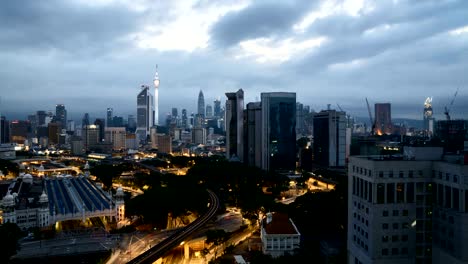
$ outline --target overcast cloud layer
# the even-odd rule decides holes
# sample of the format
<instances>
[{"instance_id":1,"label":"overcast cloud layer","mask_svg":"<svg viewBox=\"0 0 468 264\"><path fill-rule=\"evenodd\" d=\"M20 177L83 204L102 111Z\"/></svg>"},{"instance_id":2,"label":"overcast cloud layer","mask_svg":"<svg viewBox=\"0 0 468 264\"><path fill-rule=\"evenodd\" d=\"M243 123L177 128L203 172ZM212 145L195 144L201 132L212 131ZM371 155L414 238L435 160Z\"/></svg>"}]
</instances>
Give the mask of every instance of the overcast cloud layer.
<instances>
[{"instance_id":1,"label":"overcast cloud layer","mask_svg":"<svg viewBox=\"0 0 468 264\"><path fill-rule=\"evenodd\" d=\"M21 1L8 0L0 2L0 91L1 101L0 110L3 114L32 113L38 110L53 110L56 103L64 103L74 119L78 119L85 111L97 116L104 116L107 107L113 107L116 115L134 114L136 110L136 95L141 84L151 84L157 63L161 80L160 93L160 121L172 106L195 111L198 92L202 89L209 104L216 98L226 99L224 93L242 88L245 92L246 103L260 98L260 92L279 91L297 91L297 100L317 111L338 104L353 116L367 116L365 97L371 102L392 102L393 117L421 118L424 99L432 95L436 118L442 118L443 107L449 103L458 87L459 91L452 109L452 117L468 119L468 1L460 0L384 0L380 1L352 0L311 1L307 0L287 1L218 1L84 0L62 1Z\"/></svg>"}]
</instances>

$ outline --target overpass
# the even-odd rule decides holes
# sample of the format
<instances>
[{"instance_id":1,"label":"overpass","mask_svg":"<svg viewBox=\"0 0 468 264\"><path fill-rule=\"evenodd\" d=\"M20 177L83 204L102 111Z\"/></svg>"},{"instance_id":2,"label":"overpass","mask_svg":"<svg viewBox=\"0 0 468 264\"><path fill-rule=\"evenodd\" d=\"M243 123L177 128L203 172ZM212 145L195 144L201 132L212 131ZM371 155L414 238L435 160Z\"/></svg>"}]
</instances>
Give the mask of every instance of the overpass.
<instances>
[{"instance_id":1,"label":"overpass","mask_svg":"<svg viewBox=\"0 0 468 264\"><path fill-rule=\"evenodd\" d=\"M142 254L128 262L132 264L135 263L152 263L157 260L173 248L177 246L186 239L194 232L200 228L214 216L219 207L219 200L217 196L211 191L207 189L211 201L209 204L209 208L207 212L185 227L177 231L172 235L160 243L154 246Z\"/></svg>"}]
</instances>

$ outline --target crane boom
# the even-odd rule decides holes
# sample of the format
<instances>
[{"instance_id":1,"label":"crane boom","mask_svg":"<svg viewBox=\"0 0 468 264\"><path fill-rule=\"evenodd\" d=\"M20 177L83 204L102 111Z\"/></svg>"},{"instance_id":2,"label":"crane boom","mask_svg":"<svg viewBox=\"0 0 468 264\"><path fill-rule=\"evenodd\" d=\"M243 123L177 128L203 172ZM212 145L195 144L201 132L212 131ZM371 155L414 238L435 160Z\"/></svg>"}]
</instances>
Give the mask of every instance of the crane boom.
<instances>
[{"instance_id":1,"label":"crane boom","mask_svg":"<svg viewBox=\"0 0 468 264\"><path fill-rule=\"evenodd\" d=\"M447 105L444 110L444 114L446 115L446 119L449 120L451 120L450 113L451 108L453 105L459 89L457 87L457 89L448 107Z\"/></svg>"},{"instance_id":2,"label":"crane boom","mask_svg":"<svg viewBox=\"0 0 468 264\"><path fill-rule=\"evenodd\" d=\"M370 107L367 97L365 98L366 102L368 111L370 122L371 128L372 126L371 132L373 135L374 131L375 125L373 120Z\"/></svg>"}]
</instances>

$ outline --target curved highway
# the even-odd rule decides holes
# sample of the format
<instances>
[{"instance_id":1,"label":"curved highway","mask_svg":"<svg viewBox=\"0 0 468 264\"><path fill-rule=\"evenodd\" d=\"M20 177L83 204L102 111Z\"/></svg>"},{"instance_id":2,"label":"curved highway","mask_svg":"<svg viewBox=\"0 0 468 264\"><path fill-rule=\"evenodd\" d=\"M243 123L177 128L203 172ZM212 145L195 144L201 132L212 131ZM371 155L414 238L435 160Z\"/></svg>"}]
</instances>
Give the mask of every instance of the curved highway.
<instances>
[{"instance_id":1,"label":"curved highway","mask_svg":"<svg viewBox=\"0 0 468 264\"><path fill-rule=\"evenodd\" d=\"M217 196L211 191L207 190L208 191L211 202L210 202L208 211L203 215L185 227L179 230L175 233L160 243L154 246L140 255L128 262L129 263L151 263L157 260L170 250L176 246L177 246L195 231L201 227L214 216L219 207L219 200Z\"/></svg>"}]
</instances>

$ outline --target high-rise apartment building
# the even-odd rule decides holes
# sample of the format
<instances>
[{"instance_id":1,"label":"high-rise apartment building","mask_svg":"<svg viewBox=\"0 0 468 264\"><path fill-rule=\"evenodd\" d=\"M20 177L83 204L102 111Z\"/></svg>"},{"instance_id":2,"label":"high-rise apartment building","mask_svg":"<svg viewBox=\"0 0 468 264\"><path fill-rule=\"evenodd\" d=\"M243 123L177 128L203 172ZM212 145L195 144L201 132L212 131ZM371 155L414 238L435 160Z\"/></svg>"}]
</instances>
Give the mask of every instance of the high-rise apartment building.
<instances>
[{"instance_id":1,"label":"high-rise apartment building","mask_svg":"<svg viewBox=\"0 0 468 264\"><path fill-rule=\"evenodd\" d=\"M60 123L61 127L62 128L66 128L67 116L67 112L64 105L62 104L57 104L56 107L55 120Z\"/></svg>"},{"instance_id":2,"label":"high-rise apartment building","mask_svg":"<svg viewBox=\"0 0 468 264\"><path fill-rule=\"evenodd\" d=\"M393 130L391 115L391 104L389 103L376 103L375 106L375 133L379 135L386 134L392 134Z\"/></svg>"},{"instance_id":3,"label":"high-rise apartment building","mask_svg":"<svg viewBox=\"0 0 468 264\"><path fill-rule=\"evenodd\" d=\"M262 166L262 121L261 103L259 102L247 103L246 115L244 117L246 121L245 124L246 125L244 138L245 138L244 162L245 162L250 166L255 166L261 168Z\"/></svg>"},{"instance_id":4,"label":"high-rise apartment building","mask_svg":"<svg viewBox=\"0 0 468 264\"><path fill-rule=\"evenodd\" d=\"M269 93L261 93L262 120L262 169L269 170L295 170L296 166L296 133L295 129L296 117L296 94L288 92L273 92Z\"/></svg>"},{"instance_id":5,"label":"high-rise apartment building","mask_svg":"<svg viewBox=\"0 0 468 264\"><path fill-rule=\"evenodd\" d=\"M463 159L463 155L442 156L443 150L439 147L404 147L404 156L351 156L348 168L349 181L348 186L348 263L431 263L435 264L450 263L468 263L468 189L466 180L468 175L468 159Z\"/></svg>"},{"instance_id":6,"label":"high-rise apartment building","mask_svg":"<svg viewBox=\"0 0 468 264\"><path fill-rule=\"evenodd\" d=\"M150 134L150 129L154 123L154 116L153 118L154 110L154 101L152 96L149 90L149 86L142 85L142 89L137 97L137 126L136 133L138 142L145 141Z\"/></svg>"},{"instance_id":7,"label":"high-rise apartment building","mask_svg":"<svg viewBox=\"0 0 468 264\"><path fill-rule=\"evenodd\" d=\"M116 150L121 150L126 148L126 131L124 127L106 127L105 130L105 141L107 142L111 142L113 145L113 149Z\"/></svg>"},{"instance_id":8,"label":"high-rise apartment building","mask_svg":"<svg viewBox=\"0 0 468 264\"><path fill-rule=\"evenodd\" d=\"M226 103L226 155L228 159L234 156L238 157L240 161L243 161L244 151L244 141L243 143L244 125L243 127L244 120L243 116L244 110L244 93L242 89L240 89L236 92L226 93L227 98Z\"/></svg>"},{"instance_id":9,"label":"high-rise apartment building","mask_svg":"<svg viewBox=\"0 0 468 264\"><path fill-rule=\"evenodd\" d=\"M315 163L325 167L341 167L345 166L346 148L346 116L345 112L333 110L324 110L314 115L313 124L314 137L313 148Z\"/></svg>"},{"instance_id":10,"label":"high-rise apartment building","mask_svg":"<svg viewBox=\"0 0 468 264\"><path fill-rule=\"evenodd\" d=\"M198 97L198 102L197 106L198 106L197 110L197 114L199 114L203 119L205 116L205 105L203 92L200 90Z\"/></svg>"}]
</instances>

